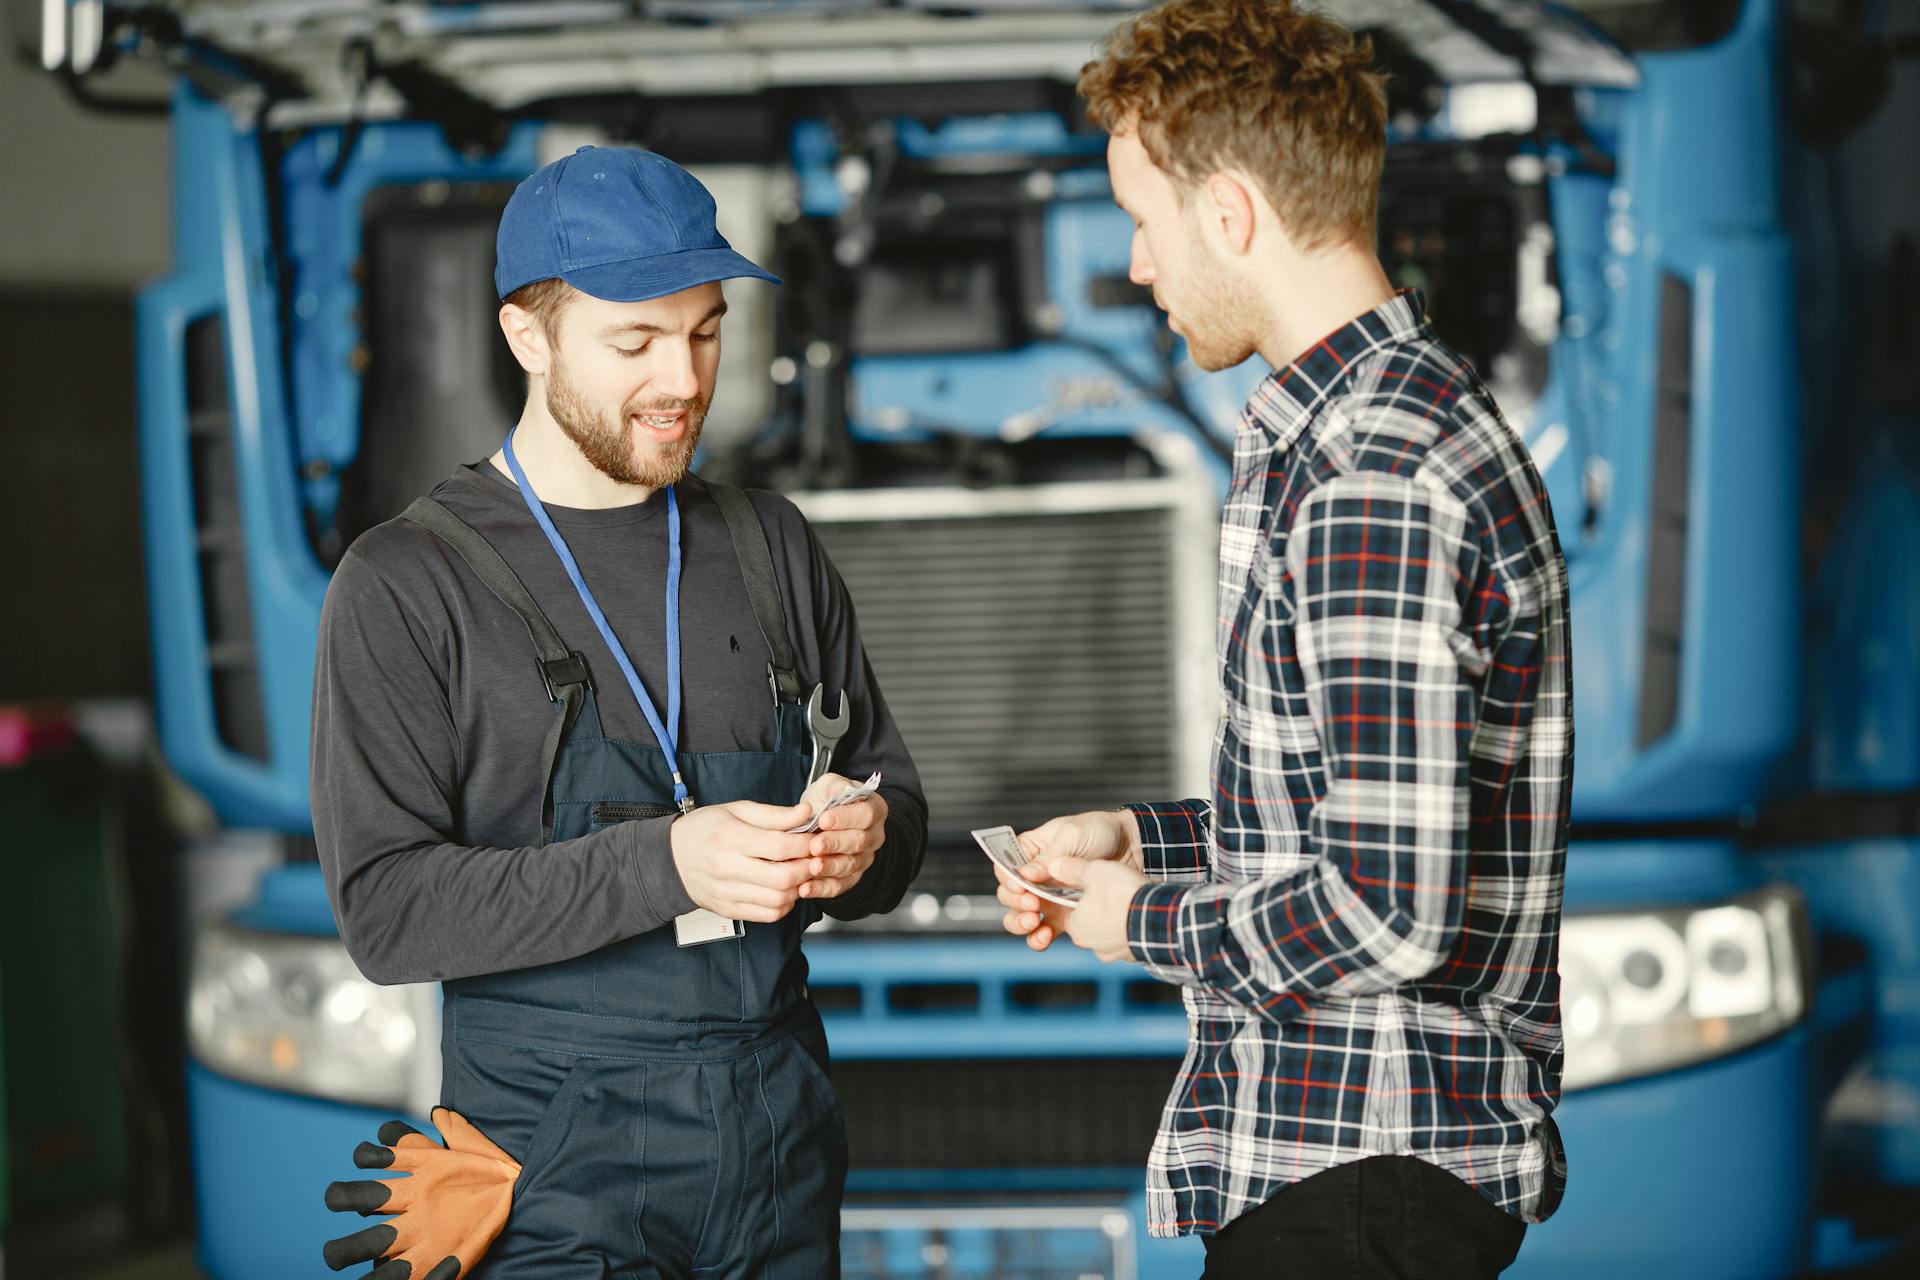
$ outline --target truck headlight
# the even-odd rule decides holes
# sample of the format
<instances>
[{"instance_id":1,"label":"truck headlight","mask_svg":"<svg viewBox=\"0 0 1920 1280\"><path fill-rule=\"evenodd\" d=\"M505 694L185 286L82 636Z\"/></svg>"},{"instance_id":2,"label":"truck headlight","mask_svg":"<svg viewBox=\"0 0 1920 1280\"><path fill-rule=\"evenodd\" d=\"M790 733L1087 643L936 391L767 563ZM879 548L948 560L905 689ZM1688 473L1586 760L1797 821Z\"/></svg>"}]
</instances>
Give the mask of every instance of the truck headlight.
<instances>
[{"instance_id":1,"label":"truck headlight","mask_svg":"<svg viewBox=\"0 0 1920 1280\"><path fill-rule=\"evenodd\" d=\"M1726 903L1694 909L1624 914L1573 914L1563 920L1561 965L1563 1030L1565 1035L1564 1089L1569 1091L1667 1070L1736 1052L1793 1025L1804 1014L1809 980L1805 906L1791 889L1768 888Z\"/></svg>"},{"instance_id":2,"label":"truck headlight","mask_svg":"<svg viewBox=\"0 0 1920 1280\"><path fill-rule=\"evenodd\" d=\"M380 987L363 978L336 937L276 934L214 924L196 935L189 993L190 1048L197 1059L215 1071L247 1082L341 1101L424 1113L438 1099L439 992L433 983Z\"/></svg>"}]
</instances>

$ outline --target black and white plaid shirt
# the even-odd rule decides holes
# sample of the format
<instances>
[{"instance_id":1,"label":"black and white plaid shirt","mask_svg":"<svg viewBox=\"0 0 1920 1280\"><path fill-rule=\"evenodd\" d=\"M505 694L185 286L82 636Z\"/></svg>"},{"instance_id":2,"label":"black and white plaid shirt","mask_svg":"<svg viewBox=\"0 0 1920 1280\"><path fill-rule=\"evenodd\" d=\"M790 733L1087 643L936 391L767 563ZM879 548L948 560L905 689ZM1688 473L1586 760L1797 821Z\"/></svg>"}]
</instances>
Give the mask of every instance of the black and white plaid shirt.
<instances>
[{"instance_id":1,"label":"black and white plaid shirt","mask_svg":"<svg viewBox=\"0 0 1920 1280\"><path fill-rule=\"evenodd\" d=\"M1524 446L1464 360L1435 339L1418 293L1403 293L1329 337L1258 387L1242 419L1222 529L1218 654L1224 706L1216 741L1212 799L1137 806L1151 883L1136 894L1127 922L1133 951L1157 977L1184 985L1192 1040L1148 1163L1150 1230L1156 1235L1214 1232L1296 1180L1377 1153L1416 1156L1454 1173L1511 1214L1536 1222L1554 1211L1564 1185L1565 1159L1550 1115L1558 1097L1562 1052L1557 964L1573 743L1567 577L1546 494Z\"/></svg>"}]
</instances>

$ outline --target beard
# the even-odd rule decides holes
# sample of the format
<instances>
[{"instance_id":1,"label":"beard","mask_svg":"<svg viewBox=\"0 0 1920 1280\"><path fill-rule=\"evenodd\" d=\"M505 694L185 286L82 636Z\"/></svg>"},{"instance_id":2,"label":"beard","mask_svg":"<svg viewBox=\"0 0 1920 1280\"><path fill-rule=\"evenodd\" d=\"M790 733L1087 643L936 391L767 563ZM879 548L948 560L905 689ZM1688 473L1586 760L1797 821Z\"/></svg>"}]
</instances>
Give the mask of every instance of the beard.
<instances>
[{"instance_id":1,"label":"beard","mask_svg":"<svg viewBox=\"0 0 1920 1280\"><path fill-rule=\"evenodd\" d=\"M1203 371L1212 372L1237 366L1255 353L1261 335L1270 327L1264 300L1251 285L1231 274L1212 258L1196 237L1180 299L1173 307L1155 297L1171 318L1177 306L1190 361Z\"/></svg>"},{"instance_id":2,"label":"beard","mask_svg":"<svg viewBox=\"0 0 1920 1280\"><path fill-rule=\"evenodd\" d=\"M609 415L582 395L572 382L556 350L547 376L546 405L553 420L597 470L617 482L657 489L674 485L686 475L699 440L711 394L691 400L664 400L643 404L636 401L623 405L617 415ZM684 412L688 423L683 437L669 444L635 449L635 440L645 443L649 429L643 425L629 430L628 419L635 414Z\"/></svg>"}]
</instances>

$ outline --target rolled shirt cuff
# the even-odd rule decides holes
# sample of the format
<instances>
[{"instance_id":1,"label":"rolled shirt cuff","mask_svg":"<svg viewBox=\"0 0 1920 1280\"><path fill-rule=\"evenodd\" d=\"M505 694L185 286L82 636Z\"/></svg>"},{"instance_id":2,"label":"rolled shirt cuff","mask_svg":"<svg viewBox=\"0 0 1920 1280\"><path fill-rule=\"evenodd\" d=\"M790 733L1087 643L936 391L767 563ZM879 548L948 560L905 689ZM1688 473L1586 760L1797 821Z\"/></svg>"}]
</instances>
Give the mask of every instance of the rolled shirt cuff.
<instances>
[{"instance_id":1,"label":"rolled shirt cuff","mask_svg":"<svg viewBox=\"0 0 1920 1280\"><path fill-rule=\"evenodd\" d=\"M1186 800L1169 802L1134 803L1124 806L1135 816L1140 832L1144 873L1156 880L1189 883L1205 882L1210 873L1210 808L1204 801Z\"/></svg>"}]
</instances>

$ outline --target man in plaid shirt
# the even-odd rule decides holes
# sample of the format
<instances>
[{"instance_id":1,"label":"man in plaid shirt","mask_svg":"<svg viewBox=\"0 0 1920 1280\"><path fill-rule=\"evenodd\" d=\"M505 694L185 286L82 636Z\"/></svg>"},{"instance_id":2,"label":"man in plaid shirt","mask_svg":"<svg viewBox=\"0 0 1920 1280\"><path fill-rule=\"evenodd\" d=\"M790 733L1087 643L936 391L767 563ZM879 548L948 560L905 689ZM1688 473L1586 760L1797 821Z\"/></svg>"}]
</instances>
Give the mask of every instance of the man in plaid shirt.
<instances>
[{"instance_id":1,"label":"man in plaid shirt","mask_svg":"<svg viewBox=\"0 0 1920 1280\"><path fill-rule=\"evenodd\" d=\"M1203 369L1233 366L1256 352L1275 368L1242 414L1222 529L1217 651L1223 699L1210 797L1060 818L1021 836L1045 877L1084 889L1076 910L1054 908L1002 876L1007 928L1042 949L1061 933L1109 960L1134 959L1184 990L1192 1040L1148 1163L1150 1230L1207 1237L1208 1275L1497 1275L1516 1255L1527 1223L1549 1216L1564 1187L1565 1159L1552 1117L1561 1078L1558 942L1573 742L1566 573L1546 494L1529 457L1469 365L1432 334L1419 293L1395 293L1371 249L1385 125L1385 93L1368 48L1336 23L1280 0L1175 0L1122 26L1079 81L1094 118L1109 130L1114 198L1136 221L1131 263Z\"/></svg>"}]
</instances>

